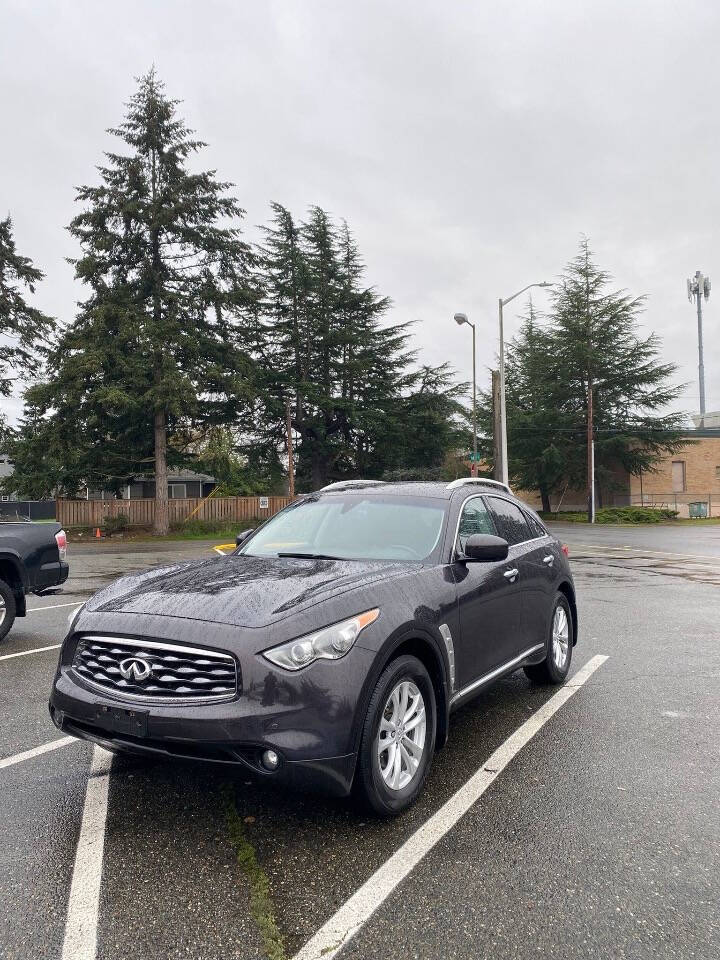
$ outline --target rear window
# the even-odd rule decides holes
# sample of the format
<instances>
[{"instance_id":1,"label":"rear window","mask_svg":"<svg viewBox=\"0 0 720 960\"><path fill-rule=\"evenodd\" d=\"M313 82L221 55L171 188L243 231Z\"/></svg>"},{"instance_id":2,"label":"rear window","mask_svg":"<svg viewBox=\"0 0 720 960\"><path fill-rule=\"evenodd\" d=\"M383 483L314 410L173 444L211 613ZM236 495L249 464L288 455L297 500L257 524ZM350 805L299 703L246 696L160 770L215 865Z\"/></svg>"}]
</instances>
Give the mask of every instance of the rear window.
<instances>
[{"instance_id":1,"label":"rear window","mask_svg":"<svg viewBox=\"0 0 720 960\"><path fill-rule=\"evenodd\" d=\"M537 518L532 514L526 512L525 516L531 531L533 537L536 538L546 536L548 532L538 518Z\"/></svg>"}]
</instances>

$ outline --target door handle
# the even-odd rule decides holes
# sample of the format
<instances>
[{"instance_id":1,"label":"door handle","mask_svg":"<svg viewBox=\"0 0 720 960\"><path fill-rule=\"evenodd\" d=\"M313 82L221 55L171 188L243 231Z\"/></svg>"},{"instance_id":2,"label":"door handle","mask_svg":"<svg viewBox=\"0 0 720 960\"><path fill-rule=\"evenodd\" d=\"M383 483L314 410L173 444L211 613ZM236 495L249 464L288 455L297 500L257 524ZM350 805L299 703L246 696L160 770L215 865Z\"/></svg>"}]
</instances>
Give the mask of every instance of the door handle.
<instances>
[{"instance_id":1,"label":"door handle","mask_svg":"<svg viewBox=\"0 0 720 960\"><path fill-rule=\"evenodd\" d=\"M513 568L504 572L503 576L511 582L514 582L518 575L519 571L517 568Z\"/></svg>"},{"instance_id":2,"label":"door handle","mask_svg":"<svg viewBox=\"0 0 720 960\"><path fill-rule=\"evenodd\" d=\"M543 559L543 563L550 566L553 564L555 557L551 554L546 556Z\"/></svg>"}]
</instances>

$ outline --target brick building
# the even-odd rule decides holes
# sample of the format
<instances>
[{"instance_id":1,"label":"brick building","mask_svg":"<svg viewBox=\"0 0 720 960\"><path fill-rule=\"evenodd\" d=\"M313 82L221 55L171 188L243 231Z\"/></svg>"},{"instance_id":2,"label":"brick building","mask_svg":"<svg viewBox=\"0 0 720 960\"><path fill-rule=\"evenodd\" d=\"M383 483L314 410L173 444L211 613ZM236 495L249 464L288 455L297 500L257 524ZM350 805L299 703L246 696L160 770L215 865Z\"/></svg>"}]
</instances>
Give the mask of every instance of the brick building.
<instances>
[{"instance_id":1,"label":"brick building","mask_svg":"<svg viewBox=\"0 0 720 960\"><path fill-rule=\"evenodd\" d=\"M647 471L637 476L619 472L615 491L603 493L603 506L625 506L629 505L662 506L677 510L681 517L689 517L691 504L702 503L708 516L720 516L720 425L687 430L688 444L672 454L659 460L652 471ZM563 494L558 493L551 496L551 510L586 510L586 490L566 489ZM518 491L518 495L536 508L540 508L540 500L538 492ZM705 423L714 423L720 416L710 414L705 419Z\"/></svg>"},{"instance_id":2,"label":"brick building","mask_svg":"<svg viewBox=\"0 0 720 960\"><path fill-rule=\"evenodd\" d=\"M720 516L720 428L711 427L688 431L688 444L660 461L652 472L645 472L639 476L628 477L630 503L665 505L678 510L681 516L687 517L689 513L689 503L705 502L707 515Z\"/></svg>"}]
</instances>

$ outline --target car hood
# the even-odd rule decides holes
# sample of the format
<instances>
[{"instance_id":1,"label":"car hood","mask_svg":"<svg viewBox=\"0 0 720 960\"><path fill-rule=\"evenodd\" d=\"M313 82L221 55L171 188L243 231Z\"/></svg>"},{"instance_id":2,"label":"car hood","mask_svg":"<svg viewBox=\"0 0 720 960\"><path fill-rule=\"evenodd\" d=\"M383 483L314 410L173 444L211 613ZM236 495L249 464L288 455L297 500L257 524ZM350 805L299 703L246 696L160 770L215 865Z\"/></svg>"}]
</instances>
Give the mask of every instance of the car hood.
<instances>
[{"instance_id":1,"label":"car hood","mask_svg":"<svg viewBox=\"0 0 720 960\"><path fill-rule=\"evenodd\" d=\"M232 555L194 563L156 569L121 578L91 598L85 609L94 613L125 613L169 616L227 624L240 627L261 627L301 611L323 600L379 580L402 576L416 565L383 561L355 561L309 560L290 558L262 558L243 555Z\"/></svg>"}]
</instances>

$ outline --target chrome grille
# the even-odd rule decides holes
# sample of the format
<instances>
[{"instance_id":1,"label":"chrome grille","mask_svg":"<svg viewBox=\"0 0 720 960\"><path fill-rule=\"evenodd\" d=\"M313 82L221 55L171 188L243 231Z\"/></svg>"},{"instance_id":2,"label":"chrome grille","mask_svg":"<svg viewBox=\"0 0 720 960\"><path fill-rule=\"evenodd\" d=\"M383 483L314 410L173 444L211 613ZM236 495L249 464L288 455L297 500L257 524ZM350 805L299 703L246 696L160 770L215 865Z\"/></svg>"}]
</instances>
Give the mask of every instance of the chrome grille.
<instances>
[{"instance_id":1,"label":"chrome grille","mask_svg":"<svg viewBox=\"0 0 720 960\"><path fill-rule=\"evenodd\" d=\"M126 699L154 702L205 702L231 699L238 691L237 664L232 656L211 650L174 645L155 641L93 636L85 636L79 640L73 660L72 669L89 684ZM133 670L133 662L139 665Z\"/></svg>"}]
</instances>

